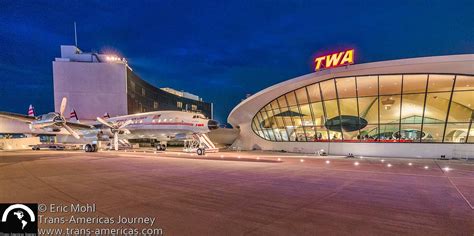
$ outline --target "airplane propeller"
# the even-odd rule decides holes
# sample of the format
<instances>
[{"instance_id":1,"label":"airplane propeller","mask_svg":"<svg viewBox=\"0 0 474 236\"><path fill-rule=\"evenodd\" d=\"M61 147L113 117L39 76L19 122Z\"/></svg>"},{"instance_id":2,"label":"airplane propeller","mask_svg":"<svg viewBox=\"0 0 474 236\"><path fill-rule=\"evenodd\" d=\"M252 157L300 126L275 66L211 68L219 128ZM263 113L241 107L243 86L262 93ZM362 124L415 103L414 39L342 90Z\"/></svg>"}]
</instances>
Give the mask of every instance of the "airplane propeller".
<instances>
[{"instance_id":1,"label":"airplane propeller","mask_svg":"<svg viewBox=\"0 0 474 236\"><path fill-rule=\"evenodd\" d=\"M121 124L117 123L112 123L105 120L99 117L97 117L97 121L106 126L110 128L114 136L113 141L115 150L118 150L118 135L120 131L122 131L126 134L128 134L131 132L127 129L124 128L134 122L132 120L128 120Z\"/></svg>"},{"instance_id":2,"label":"airplane propeller","mask_svg":"<svg viewBox=\"0 0 474 236\"><path fill-rule=\"evenodd\" d=\"M66 108L67 102L67 98L65 97L64 96L61 102L59 116L59 121L57 124L61 126L67 130L74 138L79 139L81 139L80 138L79 134L70 127L67 124L66 120L64 116L64 112Z\"/></svg>"}]
</instances>

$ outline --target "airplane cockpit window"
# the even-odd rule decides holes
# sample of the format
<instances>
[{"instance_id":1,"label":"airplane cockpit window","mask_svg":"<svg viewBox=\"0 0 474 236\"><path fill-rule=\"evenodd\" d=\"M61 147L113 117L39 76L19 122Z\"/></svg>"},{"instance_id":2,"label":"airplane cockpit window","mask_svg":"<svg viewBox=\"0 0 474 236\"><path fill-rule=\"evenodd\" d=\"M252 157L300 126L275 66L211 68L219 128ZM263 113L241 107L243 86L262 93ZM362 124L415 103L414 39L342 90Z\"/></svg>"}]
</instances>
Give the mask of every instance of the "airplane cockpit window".
<instances>
[{"instance_id":1,"label":"airplane cockpit window","mask_svg":"<svg viewBox=\"0 0 474 236\"><path fill-rule=\"evenodd\" d=\"M196 118L205 119L205 117L201 114L196 114L198 115L194 115L193 118L193 119Z\"/></svg>"}]
</instances>

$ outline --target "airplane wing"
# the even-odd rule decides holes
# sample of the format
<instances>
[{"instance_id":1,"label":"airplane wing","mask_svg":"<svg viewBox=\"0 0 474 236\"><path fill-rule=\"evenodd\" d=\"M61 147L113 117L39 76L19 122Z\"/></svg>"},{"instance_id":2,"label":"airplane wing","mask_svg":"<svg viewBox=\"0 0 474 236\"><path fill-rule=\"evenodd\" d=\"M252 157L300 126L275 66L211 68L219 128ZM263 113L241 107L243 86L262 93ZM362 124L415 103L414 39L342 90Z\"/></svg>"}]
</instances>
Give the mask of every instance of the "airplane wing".
<instances>
[{"instance_id":1,"label":"airplane wing","mask_svg":"<svg viewBox=\"0 0 474 236\"><path fill-rule=\"evenodd\" d=\"M90 125L78 123L70 122L66 122L67 125L72 128L77 129L93 129L94 127Z\"/></svg>"},{"instance_id":2,"label":"airplane wing","mask_svg":"<svg viewBox=\"0 0 474 236\"><path fill-rule=\"evenodd\" d=\"M5 118L19 121L27 123L29 123L35 120L35 117L19 114L15 113L5 112L0 112L0 117L1 117Z\"/></svg>"}]
</instances>

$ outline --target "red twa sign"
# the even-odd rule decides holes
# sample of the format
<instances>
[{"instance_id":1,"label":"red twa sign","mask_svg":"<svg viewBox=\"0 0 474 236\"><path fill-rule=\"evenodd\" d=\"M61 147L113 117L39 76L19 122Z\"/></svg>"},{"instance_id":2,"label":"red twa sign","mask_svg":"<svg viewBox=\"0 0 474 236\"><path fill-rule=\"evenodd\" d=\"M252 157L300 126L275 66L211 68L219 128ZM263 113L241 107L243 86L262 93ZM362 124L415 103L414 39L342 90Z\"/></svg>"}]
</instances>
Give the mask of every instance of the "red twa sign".
<instances>
[{"instance_id":1,"label":"red twa sign","mask_svg":"<svg viewBox=\"0 0 474 236\"><path fill-rule=\"evenodd\" d=\"M354 63L354 49L350 49L345 51L335 53L328 55L318 57L314 60L315 64L315 71L322 69L334 68L335 67L352 64Z\"/></svg>"}]
</instances>

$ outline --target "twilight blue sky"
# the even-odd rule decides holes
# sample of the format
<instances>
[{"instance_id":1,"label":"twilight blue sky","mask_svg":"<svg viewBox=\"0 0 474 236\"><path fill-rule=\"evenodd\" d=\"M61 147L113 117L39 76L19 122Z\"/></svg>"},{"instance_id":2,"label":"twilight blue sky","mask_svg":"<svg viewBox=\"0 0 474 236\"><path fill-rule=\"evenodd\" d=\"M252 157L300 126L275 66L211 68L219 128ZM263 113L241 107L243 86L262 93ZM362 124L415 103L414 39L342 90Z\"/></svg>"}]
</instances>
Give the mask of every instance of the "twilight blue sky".
<instances>
[{"instance_id":1,"label":"twilight blue sky","mask_svg":"<svg viewBox=\"0 0 474 236\"><path fill-rule=\"evenodd\" d=\"M170 87L194 93L215 104L215 119L225 123L228 113L249 93L254 93L271 85L312 71L311 61L315 54L351 47L356 48L356 63L423 56L474 53L474 1L334 1L268 0L184 1L178 0L132 1L126 0L68 1L58 0L42 1L0 0L0 110L26 113L28 104L33 103L38 113L53 111L52 70L51 61L60 54L60 44L74 44L73 21L77 21L79 47L84 51L115 52L127 58L133 70L144 79L159 87Z\"/></svg>"}]
</instances>

